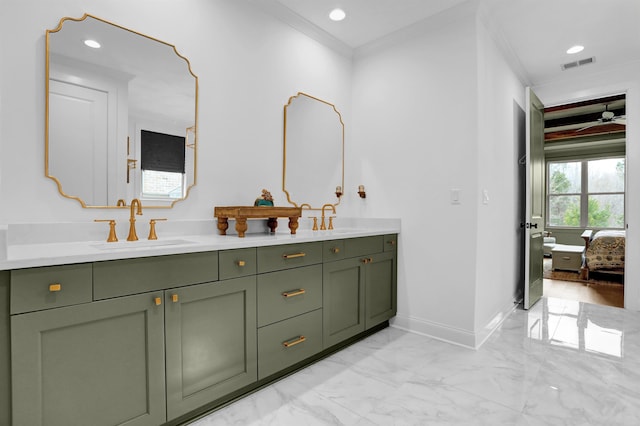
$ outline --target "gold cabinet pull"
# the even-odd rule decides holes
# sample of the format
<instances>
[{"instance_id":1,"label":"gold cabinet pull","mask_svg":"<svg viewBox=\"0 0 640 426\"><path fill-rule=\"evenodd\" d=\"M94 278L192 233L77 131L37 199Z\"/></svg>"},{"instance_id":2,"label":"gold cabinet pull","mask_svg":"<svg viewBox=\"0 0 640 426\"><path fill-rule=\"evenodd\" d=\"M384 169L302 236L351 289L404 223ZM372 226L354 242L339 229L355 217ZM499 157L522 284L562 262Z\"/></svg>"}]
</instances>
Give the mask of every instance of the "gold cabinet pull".
<instances>
[{"instance_id":1,"label":"gold cabinet pull","mask_svg":"<svg viewBox=\"0 0 640 426\"><path fill-rule=\"evenodd\" d=\"M162 303L162 299L159 297L155 297L154 300L154 302L156 306L160 306Z\"/></svg>"},{"instance_id":2,"label":"gold cabinet pull","mask_svg":"<svg viewBox=\"0 0 640 426\"><path fill-rule=\"evenodd\" d=\"M246 263L244 260L241 260L237 261L237 266L242 267L243 267L247 264Z\"/></svg>"},{"instance_id":3,"label":"gold cabinet pull","mask_svg":"<svg viewBox=\"0 0 640 426\"><path fill-rule=\"evenodd\" d=\"M391 245L395 245L396 243L396 241L394 240L391 240L387 241L387 244Z\"/></svg>"},{"instance_id":4,"label":"gold cabinet pull","mask_svg":"<svg viewBox=\"0 0 640 426\"><path fill-rule=\"evenodd\" d=\"M298 253L290 254L287 254L283 255L283 258L286 259L290 259L304 257L306 256L306 253L302 252Z\"/></svg>"},{"instance_id":5,"label":"gold cabinet pull","mask_svg":"<svg viewBox=\"0 0 640 426\"><path fill-rule=\"evenodd\" d=\"M286 298L302 295L306 293L307 292L303 289L297 289L299 290L295 290L287 292L283 292L282 295L282 296Z\"/></svg>"},{"instance_id":6,"label":"gold cabinet pull","mask_svg":"<svg viewBox=\"0 0 640 426\"><path fill-rule=\"evenodd\" d=\"M172 294L171 298L172 302L176 303L177 302L179 301L179 297L178 294Z\"/></svg>"},{"instance_id":7,"label":"gold cabinet pull","mask_svg":"<svg viewBox=\"0 0 640 426\"><path fill-rule=\"evenodd\" d=\"M368 264L373 262L373 259L371 258L366 258L362 259L362 261L364 264Z\"/></svg>"},{"instance_id":8,"label":"gold cabinet pull","mask_svg":"<svg viewBox=\"0 0 640 426\"><path fill-rule=\"evenodd\" d=\"M49 291L52 292L57 292L61 291L61 284L59 283L53 283L49 285Z\"/></svg>"},{"instance_id":9,"label":"gold cabinet pull","mask_svg":"<svg viewBox=\"0 0 640 426\"><path fill-rule=\"evenodd\" d=\"M294 339L282 343L285 348L288 348L304 342L306 340L305 336L302 336L302 335Z\"/></svg>"},{"instance_id":10,"label":"gold cabinet pull","mask_svg":"<svg viewBox=\"0 0 640 426\"><path fill-rule=\"evenodd\" d=\"M331 252L335 254L339 253L340 251L341 250L337 247L333 247L332 249L331 247Z\"/></svg>"}]
</instances>

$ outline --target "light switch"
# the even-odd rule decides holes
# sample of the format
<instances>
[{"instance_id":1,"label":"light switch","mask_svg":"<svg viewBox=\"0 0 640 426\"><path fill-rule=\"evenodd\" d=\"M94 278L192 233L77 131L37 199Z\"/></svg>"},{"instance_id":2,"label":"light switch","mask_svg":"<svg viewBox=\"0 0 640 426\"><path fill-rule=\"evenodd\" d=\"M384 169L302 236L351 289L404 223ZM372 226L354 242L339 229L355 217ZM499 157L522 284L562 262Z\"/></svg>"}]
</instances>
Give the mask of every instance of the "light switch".
<instances>
[{"instance_id":1,"label":"light switch","mask_svg":"<svg viewBox=\"0 0 640 426\"><path fill-rule=\"evenodd\" d=\"M461 194L461 190L459 189L454 188L450 190L451 204L461 204L461 199L460 201Z\"/></svg>"},{"instance_id":2,"label":"light switch","mask_svg":"<svg viewBox=\"0 0 640 426\"><path fill-rule=\"evenodd\" d=\"M482 192L482 203L485 205L489 204L489 194L487 189L484 189Z\"/></svg>"}]
</instances>

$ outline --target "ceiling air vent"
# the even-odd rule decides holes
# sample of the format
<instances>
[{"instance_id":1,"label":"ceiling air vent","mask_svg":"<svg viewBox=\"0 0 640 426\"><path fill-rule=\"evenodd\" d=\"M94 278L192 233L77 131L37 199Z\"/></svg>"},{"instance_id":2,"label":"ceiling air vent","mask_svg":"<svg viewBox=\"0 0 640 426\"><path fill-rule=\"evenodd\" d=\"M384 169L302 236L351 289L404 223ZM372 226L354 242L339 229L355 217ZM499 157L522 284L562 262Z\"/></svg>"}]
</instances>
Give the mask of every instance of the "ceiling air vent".
<instances>
[{"instance_id":1,"label":"ceiling air vent","mask_svg":"<svg viewBox=\"0 0 640 426\"><path fill-rule=\"evenodd\" d=\"M581 66L587 65L592 63L595 62L595 57L591 57L584 59L564 64L561 65L562 70L565 70L575 68Z\"/></svg>"}]
</instances>

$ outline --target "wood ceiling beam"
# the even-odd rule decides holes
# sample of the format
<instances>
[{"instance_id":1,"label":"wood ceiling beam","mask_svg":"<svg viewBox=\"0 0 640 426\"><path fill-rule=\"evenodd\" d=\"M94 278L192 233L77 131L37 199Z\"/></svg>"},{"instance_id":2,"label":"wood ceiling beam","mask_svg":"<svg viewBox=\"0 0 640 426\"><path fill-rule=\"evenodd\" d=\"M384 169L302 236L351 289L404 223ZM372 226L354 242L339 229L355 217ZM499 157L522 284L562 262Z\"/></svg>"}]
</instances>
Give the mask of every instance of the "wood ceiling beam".
<instances>
[{"instance_id":1,"label":"wood ceiling beam","mask_svg":"<svg viewBox=\"0 0 640 426\"><path fill-rule=\"evenodd\" d=\"M597 125L580 131L572 130L564 130L545 133L545 142L549 142L576 138L595 135L609 134L621 136L620 135L625 133L626 129L625 125L614 123L608 123L610 124Z\"/></svg>"}]
</instances>

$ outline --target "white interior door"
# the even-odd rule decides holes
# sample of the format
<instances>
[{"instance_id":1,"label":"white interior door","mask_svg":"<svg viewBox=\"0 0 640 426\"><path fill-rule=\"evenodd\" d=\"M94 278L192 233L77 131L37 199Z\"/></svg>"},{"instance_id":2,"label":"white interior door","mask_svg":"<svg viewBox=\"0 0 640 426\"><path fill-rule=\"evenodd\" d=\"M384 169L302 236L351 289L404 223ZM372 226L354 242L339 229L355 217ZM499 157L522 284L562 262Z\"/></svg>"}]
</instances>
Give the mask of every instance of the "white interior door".
<instances>
[{"instance_id":1,"label":"white interior door","mask_svg":"<svg viewBox=\"0 0 640 426\"><path fill-rule=\"evenodd\" d=\"M107 205L108 187L107 183L108 133L108 98L106 92L50 79L49 86L49 174L59 180L66 195L80 197L87 205Z\"/></svg>"},{"instance_id":2,"label":"white interior door","mask_svg":"<svg viewBox=\"0 0 640 426\"><path fill-rule=\"evenodd\" d=\"M544 220L544 193L545 177L544 154L544 107L542 103L532 90L527 87L526 92L526 195L525 244L525 274L524 309L529 309L543 296L543 242Z\"/></svg>"}]
</instances>

